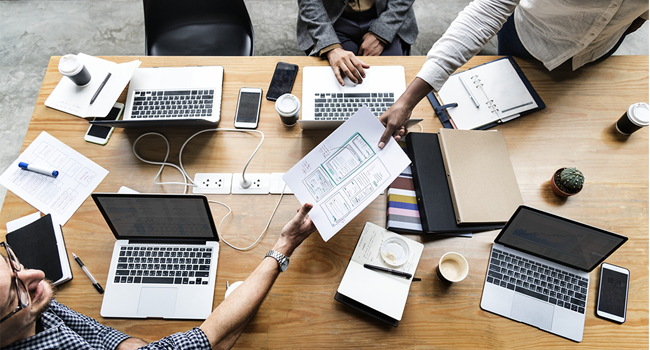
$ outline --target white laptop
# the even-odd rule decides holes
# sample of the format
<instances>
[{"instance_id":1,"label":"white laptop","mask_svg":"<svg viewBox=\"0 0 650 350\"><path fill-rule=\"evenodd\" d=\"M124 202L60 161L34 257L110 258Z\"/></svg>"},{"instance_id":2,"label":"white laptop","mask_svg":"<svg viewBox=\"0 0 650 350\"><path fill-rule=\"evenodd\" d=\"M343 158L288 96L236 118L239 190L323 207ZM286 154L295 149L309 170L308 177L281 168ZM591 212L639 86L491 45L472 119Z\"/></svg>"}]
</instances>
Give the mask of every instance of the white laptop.
<instances>
[{"instance_id":1,"label":"white laptop","mask_svg":"<svg viewBox=\"0 0 650 350\"><path fill-rule=\"evenodd\" d=\"M590 277L589 273L626 241L626 237L529 207L520 206L497 237L492 249L481 301L481 309L524 323L577 342L582 341L584 328Z\"/></svg>"},{"instance_id":2,"label":"white laptop","mask_svg":"<svg viewBox=\"0 0 650 350\"><path fill-rule=\"evenodd\" d=\"M403 66L372 66L365 70L366 77L361 84L356 84L345 77L345 86L341 86L337 80L330 66L303 67L302 100L301 118L298 122L302 129L335 129L351 116L363 105L367 105L370 110L378 117L390 107L402 94L405 90L405 71Z\"/></svg>"},{"instance_id":3,"label":"white laptop","mask_svg":"<svg viewBox=\"0 0 650 350\"><path fill-rule=\"evenodd\" d=\"M216 127L220 119L223 79L224 71L222 66L199 66L195 67L163 67L141 68L136 69L130 82L122 121L104 121L100 119L90 122L93 124L125 128L130 127L172 127L183 126Z\"/></svg>"},{"instance_id":4,"label":"white laptop","mask_svg":"<svg viewBox=\"0 0 650 350\"><path fill-rule=\"evenodd\" d=\"M212 311L213 300L219 251L218 237L206 196L199 195L100 193L93 193L92 197L116 238L100 313L103 317L193 319L206 319Z\"/></svg>"}]
</instances>

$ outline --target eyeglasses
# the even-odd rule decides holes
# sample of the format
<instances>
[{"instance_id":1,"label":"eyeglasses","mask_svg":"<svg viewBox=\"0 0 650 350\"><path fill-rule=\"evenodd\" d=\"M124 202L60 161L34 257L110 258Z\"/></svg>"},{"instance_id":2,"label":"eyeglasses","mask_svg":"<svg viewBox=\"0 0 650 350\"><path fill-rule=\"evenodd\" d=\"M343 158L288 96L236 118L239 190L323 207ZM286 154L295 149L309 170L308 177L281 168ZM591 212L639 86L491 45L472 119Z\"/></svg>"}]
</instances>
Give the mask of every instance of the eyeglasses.
<instances>
[{"instance_id":1,"label":"eyeglasses","mask_svg":"<svg viewBox=\"0 0 650 350\"><path fill-rule=\"evenodd\" d=\"M4 321L18 312L29 305L30 301L29 294L24 284L17 276L17 272L22 271L22 266L11 248L8 244L4 242L0 242L0 246L3 246L5 249L7 258L14 273L14 288L15 288L18 301L18 306L10 313L1 319L0 318L0 323L4 322Z\"/></svg>"}]
</instances>

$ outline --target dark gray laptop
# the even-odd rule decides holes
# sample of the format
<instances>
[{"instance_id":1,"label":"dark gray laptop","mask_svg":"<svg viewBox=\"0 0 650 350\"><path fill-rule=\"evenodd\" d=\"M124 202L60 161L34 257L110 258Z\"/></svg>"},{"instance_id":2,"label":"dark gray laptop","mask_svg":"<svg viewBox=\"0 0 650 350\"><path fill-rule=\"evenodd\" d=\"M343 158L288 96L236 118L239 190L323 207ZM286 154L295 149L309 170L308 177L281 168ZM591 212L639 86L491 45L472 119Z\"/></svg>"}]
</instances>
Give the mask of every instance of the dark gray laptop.
<instances>
[{"instance_id":1,"label":"dark gray laptop","mask_svg":"<svg viewBox=\"0 0 650 350\"><path fill-rule=\"evenodd\" d=\"M206 196L200 195L146 194L93 193L92 197L116 238L100 314L104 317L196 319L206 319L212 311L213 299L219 251L218 237Z\"/></svg>"},{"instance_id":2,"label":"dark gray laptop","mask_svg":"<svg viewBox=\"0 0 650 350\"><path fill-rule=\"evenodd\" d=\"M526 206L520 206L497 237L492 249L481 301L481 308L494 313L578 342L582 342L589 285L589 273L626 241L626 237Z\"/></svg>"}]
</instances>

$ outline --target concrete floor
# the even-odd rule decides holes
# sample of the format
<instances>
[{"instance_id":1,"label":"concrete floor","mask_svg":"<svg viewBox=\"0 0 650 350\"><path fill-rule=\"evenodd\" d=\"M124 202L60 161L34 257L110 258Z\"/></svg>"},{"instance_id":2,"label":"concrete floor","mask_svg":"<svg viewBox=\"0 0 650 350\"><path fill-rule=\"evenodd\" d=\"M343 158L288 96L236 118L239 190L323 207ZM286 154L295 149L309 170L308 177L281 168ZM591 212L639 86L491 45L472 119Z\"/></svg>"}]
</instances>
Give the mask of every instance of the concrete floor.
<instances>
[{"instance_id":1,"label":"concrete floor","mask_svg":"<svg viewBox=\"0 0 650 350\"><path fill-rule=\"evenodd\" d=\"M4 171L18 156L50 56L81 52L92 55L144 55L144 30L142 0L76 0L54 1L19 0L0 0L0 96L0 171ZM295 26L297 14L297 0L245 0L255 30L255 53L262 56L285 55L303 55L296 43ZM412 55L424 55L435 41L442 35L450 23L469 1L465 0L417 0L414 5L420 34L412 50ZM627 38L616 54L625 55L648 55L648 23ZM496 54L496 38L483 49L482 54ZM4 188L0 186L0 209L6 193Z\"/></svg>"}]
</instances>

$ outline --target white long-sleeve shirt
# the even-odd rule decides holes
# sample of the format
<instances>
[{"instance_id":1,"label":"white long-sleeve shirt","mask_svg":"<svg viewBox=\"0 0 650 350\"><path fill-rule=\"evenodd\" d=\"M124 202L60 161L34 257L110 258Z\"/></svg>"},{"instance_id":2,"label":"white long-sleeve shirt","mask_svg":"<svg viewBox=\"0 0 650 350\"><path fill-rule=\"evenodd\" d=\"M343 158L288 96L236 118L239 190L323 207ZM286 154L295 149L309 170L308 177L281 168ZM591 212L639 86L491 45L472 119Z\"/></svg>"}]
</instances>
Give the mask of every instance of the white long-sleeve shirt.
<instances>
[{"instance_id":1,"label":"white long-sleeve shirt","mask_svg":"<svg viewBox=\"0 0 650 350\"><path fill-rule=\"evenodd\" d=\"M522 43L531 55L539 60L550 70L556 68L567 60L572 58L572 65L574 70L601 57L612 49L633 21L640 17L648 20L648 0L475 0L466 7L452 23L443 36L436 42L428 53L426 62L417 76L424 80L437 91L441 88L451 74L477 53L499 30L513 11L517 33Z\"/></svg>"}]
</instances>

